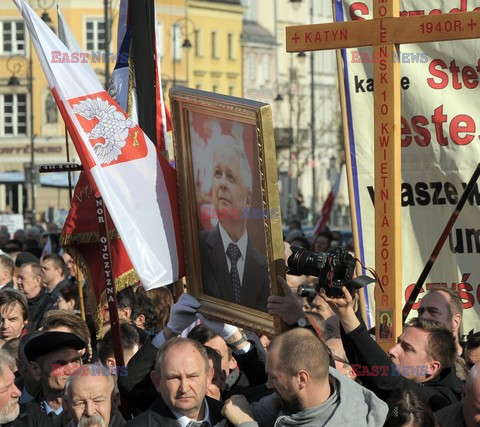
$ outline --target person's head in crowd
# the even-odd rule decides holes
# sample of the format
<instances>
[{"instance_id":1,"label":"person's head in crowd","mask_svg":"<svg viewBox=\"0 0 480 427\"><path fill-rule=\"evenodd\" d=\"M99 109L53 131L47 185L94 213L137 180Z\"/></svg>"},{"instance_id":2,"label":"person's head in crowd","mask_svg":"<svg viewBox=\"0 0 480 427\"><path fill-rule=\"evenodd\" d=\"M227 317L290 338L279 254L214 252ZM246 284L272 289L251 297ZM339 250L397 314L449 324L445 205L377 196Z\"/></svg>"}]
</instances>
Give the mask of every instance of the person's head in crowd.
<instances>
[{"instance_id":1,"label":"person's head in crowd","mask_svg":"<svg viewBox=\"0 0 480 427\"><path fill-rule=\"evenodd\" d=\"M20 291L25 295L27 299L32 299L38 296L41 292L43 288L44 276L43 270L40 264L33 262L28 262L21 265L17 278L17 284Z\"/></svg>"},{"instance_id":2,"label":"person's head in crowd","mask_svg":"<svg viewBox=\"0 0 480 427\"><path fill-rule=\"evenodd\" d=\"M5 425L15 420L19 415L20 411L19 400L21 393L19 389L16 386L14 381L15 379L14 373L16 369L15 364L15 360L6 352L2 349L0 349L0 425Z\"/></svg>"},{"instance_id":3,"label":"person's head in crowd","mask_svg":"<svg viewBox=\"0 0 480 427\"><path fill-rule=\"evenodd\" d=\"M7 341L20 337L24 328L28 322L28 302L26 296L16 289L0 289L0 337Z\"/></svg>"},{"instance_id":4,"label":"person's head in crowd","mask_svg":"<svg viewBox=\"0 0 480 427\"><path fill-rule=\"evenodd\" d=\"M20 341L20 337L9 340L0 348L9 354L15 361L16 365L15 367L14 374L17 370L18 364L18 352Z\"/></svg>"},{"instance_id":5,"label":"person's head in crowd","mask_svg":"<svg viewBox=\"0 0 480 427\"><path fill-rule=\"evenodd\" d=\"M332 235L330 231L324 230L318 233L314 238L312 247L312 251L316 253L323 253L328 251L331 246L332 239Z\"/></svg>"},{"instance_id":6,"label":"person's head in crowd","mask_svg":"<svg viewBox=\"0 0 480 427\"><path fill-rule=\"evenodd\" d=\"M195 326L188 334L188 338L196 341L217 351L221 357L221 368L225 373L226 378L230 374L231 370L235 368L237 364L233 356L231 351L226 344L225 340L214 332L204 324L200 324Z\"/></svg>"},{"instance_id":7,"label":"person's head in crowd","mask_svg":"<svg viewBox=\"0 0 480 427\"><path fill-rule=\"evenodd\" d=\"M29 249L35 248L39 248L39 241L36 239L29 238L25 240L22 245L22 248L24 251L31 252Z\"/></svg>"},{"instance_id":8,"label":"person's head in crowd","mask_svg":"<svg viewBox=\"0 0 480 427\"><path fill-rule=\"evenodd\" d=\"M0 230L0 249L3 250L5 246L10 239L10 234L8 231L4 230Z\"/></svg>"},{"instance_id":9,"label":"person's head in crowd","mask_svg":"<svg viewBox=\"0 0 480 427\"><path fill-rule=\"evenodd\" d=\"M132 315L134 314L136 307L136 300L135 293L132 287L129 286L117 293L117 306L119 321L122 323L128 323L132 322ZM109 322L110 318L108 309L104 311L104 318L105 322Z\"/></svg>"},{"instance_id":10,"label":"person's head in crowd","mask_svg":"<svg viewBox=\"0 0 480 427\"><path fill-rule=\"evenodd\" d=\"M63 399L63 406L72 418L73 426L92 426L105 427L109 426L117 410L119 402L119 395L115 380L114 378L105 367L99 364L81 366L81 374L71 376L67 378Z\"/></svg>"},{"instance_id":11,"label":"person's head in crowd","mask_svg":"<svg viewBox=\"0 0 480 427\"><path fill-rule=\"evenodd\" d=\"M332 240L331 241L331 246L334 247L342 245L343 241L343 237L341 232L337 230L333 231L331 231Z\"/></svg>"},{"instance_id":12,"label":"person's head in crowd","mask_svg":"<svg viewBox=\"0 0 480 427\"><path fill-rule=\"evenodd\" d=\"M38 224L26 229L25 236L25 240L22 242L26 242L28 240L37 241L37 246L42 232L44 231L42 226L41 228Z\"/></svg>"},{"instance_id":13,"label":"person's head in crowd","mask_svg":"<svg viewBox=\"0 0 480 427\"><path fill-rule=\"evenodd\" d=\"M120 324L121 340L125 367L138 350L140 346L140 338L137 330L133 325L126 323ZM112 368L116 368L116 362L114 354L112 331L109 328L98 345L98 354L100 362L104 365Z\"/></svg>"},{"instance_id":14,"label":"person's head in crowd","mask_svg":"<svg viewBox=\"0 0 480 427\"><path fill-rule=\"evenodd\" d=\"M341 338L331 338L325 341L325 343L330 350L335 363L335 368L340 372L352 380L356 380L357 376L350 363L347 358L343 345Z\"/></svg>"},{"instance_id":15,"label":"person's head in crowd","mask_svg":"<svg viewBox=\"0 0 480 427\"><path fill-rule=\"evenodd\" d=\"M15 266L14 261L9 255L2 253L0 256L0 288L8 284L13 280L14 268Z\"/></svg>"},{"instance_id":16,"label":"person's head in crowd","mask_svg":"<svg viewBox=\"0 0 480 427\"><path fill-rule=\"evenodd\" d=\"M147 297L143 288L139 288L135 295L135 311L132 316L132 319L137 327L144 330L152 332L156 332L156 328L155 309L152 300L148 297Z\"/></svg>"},{"instance_id":17,"label":"person's head in crowd","mask_svg":"<svg viewBox=\"0 0 480 427\"><path fill-rule=\"evenodd\" d=\"M335 314L327 303L317 294L313 299L309 298L305 298L306 305L302 304L302 307L307 307L303 310L318 313L324 321Z\"/></svg>"},{"instance_id":18,"label":"person's head in crowd","mask_svg":"<svg viewBox=\"0 0 480 427\"><path fill-rule=\"evenodd\" d=\"M288 224L288 229L291 230L302 230L302 225L300 221L298 220L290 220Z\"/></svg>"},{"instance_id":19,"label":"person's head in crowd","mask_svg":"<svg viewBox=\"0 0 480 427\"><path fill-rule=\"evenodd\" d=\"M468 371L476 364L480 361L480 332L477 332L468 337L467 341L464 348L464 357Z\"/></svg>"},{"instance_id":20,"label":"person's head in crowd","mask_svg":"<svg viewBox=\"0 0 480 427\"><path fill-rule=\"evenodd\" d=\"M204 399L213 377L213 371L210 366L207 352L204 346L196 341L184 338L172 338L158 351L154 370L151 374L151 379L155 387L160 394L163 401L170 410L194 420L202 420L205 415ZM182 381L177 380L182 377Z\"/></svg>"},{"instance_id":21,"label":"person's head in crowd","mask_svg":"<svg viewBox=\"0 0 480 427\"><path fill-rule=\"evenodd\" d=\"M65 263L63 259L59 254L52 253L43 257L41 263L45 278L44 281L48 290L52 291L56 287L58 283L65 279L67 275L67 269Z\"/></svg>"},{"instance_id":22,"label":"person's head in crowd","mask_svg":"<svg viewBox=\"0 0 480 427\"><path fill-rule=\"evenodd\" d=\"M252 176L250 166L244 150L242 144L237 143L233 137L226 135L218 135L213 143L214 147L212 163L212 201L219 218L219 222L234 243L242 237L246 231L247 215L242 215L242 210L251 208L252 188Z\"/></svg>"},{"instance_id":23,"label":"person's head in crowd","mask_svg":"<svg viewBox=\"0 0 480 427\"><path fill-rule=\"evenodd\" d=\"M217 400L221 400L222 398L221 393L225 390L226 386L226 376L224 371L221 366L221 356L218 351L210 347L205 346L208 356L211 368L214 372L212 380L207 390L207 395Z\"/></svg>"},{"instance_id":24,"label":"person's head in crowd","mask_svg":"<svg viewBox=\"0 0 480 427\"><path fill-rule=\"evenodd\" d=\"M75 312L80 310L80 304L79 297L78 286L71 283L69 283L59 291L57 302L58 309L66 311Z\"/></svg>"},{"instance_id":25,"label":"person's head in crowd","mask_svg":"<svg viewBox=\"0 0 480 427\"><path fill-rule=\"evenodd\" d=\"M439 375L442 369L454 366L456 355L456 349L454 337L451 332L444 324L437 320L417 318L413 318L406 324L402 334L398 337L398 343L391 348L388 353L392 361L396 366L399 373L405 377L418 383L428 381Z\"/></svg>"},{"instance_id":26,"label":"person's head in crowd","mask_svg":"<svg viewBox=\"0 0 480 427\"><path fill-rule=\"evenodd\" d=\"M68 253L64 252L61 255L65 263L67 268L68 276L72 277L76 277L77 273L77 270L75 262L71 256Z\"/></svg>"},{"instance_id":27,"label":"person's head in crowd","mask_svg":"<svg viewBox=\"0 0 480 427\"><path fill-rule=\"evenodd\" d=\"M90 332L86 323L83 319L72 312L68 312L63 310L50 310L44 316L42 324L42 330L49 331L56 331L70 333L74 334L87 344L85 353L83 358L85 362L89 362L92 357L91 339Z\"/></svg>"},{"instance_id":28,"label":"person's head in crowd","mask_svg":"<svg viewBox=\"0 0 480 427\"><path fill-rule=\"evenodd\" d=\"M287 412L295 413L320 404L327 400L330 395L329 368L329 355L326 347L314 333L302 328L297 328L277 336L271 341L267 355L265 368L268 376L267 387L274 389L281 407Z\"/></svg>"},{"instance_id":29,"label":"person's head in crowd","mask_svg":"<svg viewBox=\"0 0 480 427\"><path fill-rule=\"evenodd\" d=\"M462 408L465 425L468 427L480 425L480 364L476 364L469 372L465 385L464 394L463 410Z\"/></svg>"},{"instance_id":30,"label":"person's head in crowd","mask_svg":"<svg viewBox=\"0 0 480 427\"><path fill-rule=\"evenodd\" d=\"M290 246L295 246L303 248L309 251L310 251L310 244L307 238L302 236L300 236L293 239L289 242L292 245Z\"/></svg>"},{"instance_id":31,"label":"person's head in crowd","mask_svg":"<svg viewBox=\"0 0 480 427\"><path fill-rule=\"evenodd\" d=\"M32 375L35 380L40 383L43 397L47 401L57 400L61 407L61 399L67 378L74 373L82 364L82 355L85 351L86 343L75 334L55 331L45 331L33 338L25 345L24 352L28 361L30 362Z\"/></svg>"},{"instance_id":32,"label":"person's head in crowd","mask_svg":"<svg viewBox=\"0 0 480 427\"><path fill-rule=\"evenodd\" d=\"M3 249L4 252L11 255L11 254L21 252L22 248L22 242L16 239L11 239L6 242L6 243Z\"/></svg>"},{"instance_id":33,"label":"person's head in crowd","mask_svg":"<svg viewBox=\"0 0 480 427\"><path fill-rule=\"evenodd\" d=\"M389 411L383 427L440 427L440 425L435 418L430 408L414 390L403 390L394 394L387 402L389 407Z\"/></svg>"},{"instance_id":34,"label":"person's head in crowd","mask_svg":"<svg viewBox=\"0 0 480 427\"><path fill-rule=\"evenodd\" d=\"M451 289L446 287L432 287L422 299L418 311L418 317L423 318L437 320L445 324L452 332L456 340L457 346L457 354L461 354L461 348L459 342L459 333L463 312L463 302L457 291Z\"/></svg>"},{"instance_id":35,"label":"person's head in crowd","mask_svg":"<svg viewBox=\"0 0 480 427\"><path fill-rule=\"evenodd\" d=\"M32 339L38 335L42 334L42 331L36 331L27 334L21 337L18 348L18 356L17 367L19 373L23 379L24 389L30 396L35 397L40 391L40 385L35 379L32 372L31 365L26 356L24 350L27 343Z\"/></svg>"},{"instance_id":36,"label":"person's head in crowd","mask_svg":"<svg viewBox=\"0 0 480 427\"><path fill-rule=\"evenodd\" d=\"M147 296L152 300L156 314L156 322L155 331L159 331L164 329L167 324L170 317L170 312L174 302L173 296L171 291L166 287L159 287L145 292Z\"/></svg>"},{"instance_id":37,"label":"person's head in crowd","mask_svg":"<svg viewBox=\"0 0 480 427\"><path fill-rule=\"evenodd\" d=\"M23 251L23 252L18 253L15 258L15 267L19 268L23 266L23 264L30 263L39 263L39 258L31 253Z\"/></svg>"},{"instance_id":38,"label":"person's head in crowd","mask_svg":"<svg viewBox=\"0 0 480 427\"><path fill-rule=\"evenodd\" d=\"M24 242L27 238L27 236L25 230L21 229L19 229L14 232L13 239L14 239L20 242L20 244Z\"/></svg>"}]
</instances>

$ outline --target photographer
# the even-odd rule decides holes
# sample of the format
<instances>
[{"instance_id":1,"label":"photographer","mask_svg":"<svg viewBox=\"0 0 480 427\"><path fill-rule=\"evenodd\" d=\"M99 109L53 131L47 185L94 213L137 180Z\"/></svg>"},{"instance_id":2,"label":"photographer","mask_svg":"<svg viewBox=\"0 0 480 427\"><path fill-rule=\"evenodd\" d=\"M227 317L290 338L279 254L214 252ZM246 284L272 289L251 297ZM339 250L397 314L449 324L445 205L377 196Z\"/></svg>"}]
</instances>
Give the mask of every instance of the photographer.
<instances>
[{"instance_id":1,"label":"photographer","mask_svg":"<svg viewBox=\"0 0 480 427\"><path fill-rule=\"evenodd\" d=\"M379 345L372 339L363 323L357 317L353 306L358 299L353 299L348 289L342 286L343 296L336 298L326 296L325 289L320 289L320 294L339 318L342 329L342 338L348 359L365 387L369 388L381 399L386 400L399 390L409 389L417 391L421 397L434 411L452 403L459 401L461 396L461 383L455 374L454 363L456 351L454 338L451 332L440 322L433 320L414 318L406 325L395 346L390 349L387 356Z\"/></svg>"}]
</instances>

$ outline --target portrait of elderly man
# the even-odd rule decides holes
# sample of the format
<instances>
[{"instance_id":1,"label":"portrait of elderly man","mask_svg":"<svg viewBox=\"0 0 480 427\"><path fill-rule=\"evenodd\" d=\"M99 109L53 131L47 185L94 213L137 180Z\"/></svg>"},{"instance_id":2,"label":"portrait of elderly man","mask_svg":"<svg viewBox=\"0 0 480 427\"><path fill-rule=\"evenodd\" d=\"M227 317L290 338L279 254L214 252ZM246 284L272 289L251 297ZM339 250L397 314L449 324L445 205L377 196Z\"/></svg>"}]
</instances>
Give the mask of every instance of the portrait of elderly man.
<instances>
[{"instance_id":1,"label":"portrait of elderly man","mask_svg":"<svg viewBox=\"0 0 480 427\"><path fill-rule=\"evenodd\" d=\"M199 236L200 254L204 293L228 301L266 312L267 299L269 295L268 268L267 258L256 249L247 231L247 223L252 205L252 172L243 145L230 136L222 134L216 136L210 142L213 154L212 163L212 201L218 222L214 229L201 231ZM264 216L260 215L257 221L262 221Z\"/></svg>"}]
</instances>

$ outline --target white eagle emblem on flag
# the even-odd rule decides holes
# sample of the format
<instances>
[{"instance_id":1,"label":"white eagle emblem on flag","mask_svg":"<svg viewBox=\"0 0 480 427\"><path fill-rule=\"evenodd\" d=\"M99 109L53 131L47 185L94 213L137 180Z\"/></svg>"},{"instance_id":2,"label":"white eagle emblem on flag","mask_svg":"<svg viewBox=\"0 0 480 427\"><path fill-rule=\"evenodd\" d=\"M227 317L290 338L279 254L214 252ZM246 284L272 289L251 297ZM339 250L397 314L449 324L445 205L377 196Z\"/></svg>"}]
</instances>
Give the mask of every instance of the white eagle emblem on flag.
<instances>
[{"instance_id":1,"label":"white eagle emblem on flag","mask_svg":"<svg viewBox=\"0 0 480 427\"><path fill-rule=\"evenodd\" d=\"M113 105L97 96L97 99L89 98L85 99L73 105L73 112L80 115L88 120L98 119L98 123L94 127L87 135L89 140L104 139L105 143L97 143L92 147L95 153L102 164L109 164L113 161L116 161L121 154L127 138L129 134L129 129L136 127L132 119L127 117Z\"/></svg>"}]
</instances>

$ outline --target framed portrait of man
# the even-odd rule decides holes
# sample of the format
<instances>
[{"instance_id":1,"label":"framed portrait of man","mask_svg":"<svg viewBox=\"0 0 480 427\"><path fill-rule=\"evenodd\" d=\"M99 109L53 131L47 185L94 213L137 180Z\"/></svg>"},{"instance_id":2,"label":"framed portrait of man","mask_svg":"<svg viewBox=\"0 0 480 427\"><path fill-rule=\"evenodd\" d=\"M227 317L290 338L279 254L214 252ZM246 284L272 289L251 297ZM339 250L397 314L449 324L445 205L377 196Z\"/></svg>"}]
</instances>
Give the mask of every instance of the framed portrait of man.
<instances>
[{"instance_id":1,"label":"framed portrait of man","mask_svg":"<svg viewBox=\"0 0 480 427\"><path fill-rule=\"evenodd\" d=\"M211 317L269 335L279 332L282 323L267 313L267 299L269 295L277 295L281 292L275 277L285 274L282 232L271 108L268 104L185 88L173 88L170 93L176 168L179 182L187 268L187 286L190 293L201 301L201 312Z\"/></svg>"}]
</instances>

